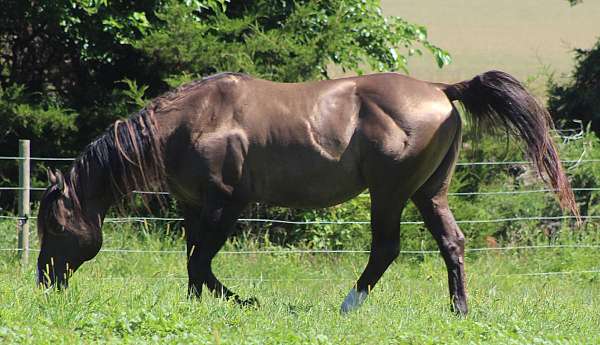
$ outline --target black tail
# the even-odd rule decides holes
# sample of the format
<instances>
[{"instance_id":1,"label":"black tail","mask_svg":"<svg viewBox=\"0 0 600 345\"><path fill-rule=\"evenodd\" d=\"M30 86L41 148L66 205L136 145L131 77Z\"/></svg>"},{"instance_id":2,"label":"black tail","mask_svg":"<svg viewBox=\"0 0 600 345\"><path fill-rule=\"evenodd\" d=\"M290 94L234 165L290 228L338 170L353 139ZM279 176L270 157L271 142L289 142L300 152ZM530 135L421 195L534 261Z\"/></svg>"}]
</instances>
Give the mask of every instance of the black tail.
<instances>
[{"instance_id":1,"label":"black tail","mask_svg":"<svg viewBox=\"0 0 600 345\"><path fill-rule=\"evenodd\" d=\"M553 126L549 113L524 87L521 83L507 73L496 71L490 71L479 75L468 81L464 81L456 84L443 86L444 91L450 100L457 100L462 103L478 128L494 128L500 125L514 137L523 140L526 144L526 153L533 161L539 174L543 181L550 185L555 192L562 208L569 211L580 221L580 216L569 181L565 174L555 145L549 131Z\"/></svg>"}]
</instances>

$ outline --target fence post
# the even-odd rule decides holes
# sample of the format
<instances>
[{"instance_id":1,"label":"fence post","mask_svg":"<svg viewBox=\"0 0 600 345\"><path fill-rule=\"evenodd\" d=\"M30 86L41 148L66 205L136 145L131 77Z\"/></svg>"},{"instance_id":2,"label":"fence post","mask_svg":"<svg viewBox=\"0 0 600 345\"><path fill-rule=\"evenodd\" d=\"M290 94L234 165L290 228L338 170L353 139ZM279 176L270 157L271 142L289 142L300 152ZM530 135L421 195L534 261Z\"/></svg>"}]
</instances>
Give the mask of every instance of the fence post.
<instances>
[{"instance_id":1,"label":"fence post","mask_svg":"<svg viewBox=\"0 0 600 345\"><path fill-rule=\"evenodd\" d=\"M29 257L29 227L30 205L30 140L19 140L19 201L18 210L19 214L18 227L18 248L21 254L21 262L23 266L27 265Z\"/></svg>"}]
</instances>

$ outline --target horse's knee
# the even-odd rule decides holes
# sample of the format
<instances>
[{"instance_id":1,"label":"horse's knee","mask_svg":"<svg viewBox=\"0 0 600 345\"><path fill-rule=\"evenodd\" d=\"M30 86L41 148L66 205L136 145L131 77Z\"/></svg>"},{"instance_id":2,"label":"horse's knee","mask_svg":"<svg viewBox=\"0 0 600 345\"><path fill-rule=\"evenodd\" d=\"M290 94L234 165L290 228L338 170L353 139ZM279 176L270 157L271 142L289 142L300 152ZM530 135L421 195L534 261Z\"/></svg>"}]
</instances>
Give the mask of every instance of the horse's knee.
<instances>
[{"instance_id":1,"label":"horse's knee","mask_svg":"<svg viewBox=\"0 0 600 345\"><path fill-rule=\"evenodd\" d=\"M188 257L187 268L189 280L198 281L201 283L204 283L210 275L211 271L211 266L210 262L198 256L193 254Z\"/></svg>"},{"instance_id":2,"label":"horse's knee","mask_svg":"<svg viewBox=\"0 0 600 345\"><path fill-rule=\"evenodd\" d=\"M437 204L433 202L434 206L431 213L432 215L429 226L430 230L440 245L440 250L457 259L463 255L464 255L465 241L465 237L455 221L451 211L446 203Z\"/></svg>"},{"instance_id":3,"label":"horse's knee","mask_svg":"<svg viewBox=\"0 0 600 345\"><path fill-rule=\"evenodd\" d=\"M395 244L391 244L386 250L388 257L392 259L392 260L396 259L399 255L400 251L400 247L399 243L393 243Z\"/></svg>"},{"instance_id":4,"label":"horse's knee","mask_svg":"<svg viewBox=\"0 0 600 345\"><path fill-rule=\"evenodd\" d=\"M464 251L466 240L464 234L459 230L457 230L454 239L455 245L463 254L464 252Z\"/></svg>"}]
</instances>

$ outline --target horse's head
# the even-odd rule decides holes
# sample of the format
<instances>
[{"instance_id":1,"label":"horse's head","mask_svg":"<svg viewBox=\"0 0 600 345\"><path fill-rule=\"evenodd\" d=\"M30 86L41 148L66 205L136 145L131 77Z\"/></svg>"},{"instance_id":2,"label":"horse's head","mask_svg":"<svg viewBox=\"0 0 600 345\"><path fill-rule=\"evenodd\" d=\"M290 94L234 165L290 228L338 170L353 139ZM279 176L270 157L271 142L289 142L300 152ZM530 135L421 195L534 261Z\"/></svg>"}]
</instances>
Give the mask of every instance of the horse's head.
<instances>
[{"instance_id":1,"label":"horse's head","mask_svg":"<svg viewBox=\"0 0 600 345\"><path fill-rule=\"evenodd\" d=\"M37 264L38 268L38 283L46 287L53 286L60 288L67 287L69 278L80 266L84 262L94 257L99 251L102 241L99 220L89 219L90 215L83 211L81 205L71 184L67 183L62 173L58 170L54 172L49 169L48 174L50 185L43 195L40 205L38 220L38 230L41 246Z\"/></svg>"}]
</instances>

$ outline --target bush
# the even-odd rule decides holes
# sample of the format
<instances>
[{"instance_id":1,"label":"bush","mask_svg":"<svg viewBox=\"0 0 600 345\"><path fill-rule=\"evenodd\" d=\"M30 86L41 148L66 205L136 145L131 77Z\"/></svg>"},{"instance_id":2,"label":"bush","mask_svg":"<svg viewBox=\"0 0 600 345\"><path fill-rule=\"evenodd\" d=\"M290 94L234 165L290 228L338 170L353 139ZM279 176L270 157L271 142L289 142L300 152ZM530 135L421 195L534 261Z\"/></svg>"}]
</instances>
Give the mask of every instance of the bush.
<instances>
[{"instance_id":1,"label":"bush","mask_svg":"<svg viewBox=\"0 0 600 345\"><path fill-rule=\"evenodd\" d=\"M581 119L585 125L590 124L593 131L600 135L600 41L598 41L594 47L588 50L580 49L575 50L576 66L570 82L564 85L559 85L551 81L549 93L549 109L556 119L566 120Z\"/></svg>"}]
</instances>

